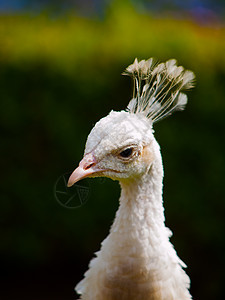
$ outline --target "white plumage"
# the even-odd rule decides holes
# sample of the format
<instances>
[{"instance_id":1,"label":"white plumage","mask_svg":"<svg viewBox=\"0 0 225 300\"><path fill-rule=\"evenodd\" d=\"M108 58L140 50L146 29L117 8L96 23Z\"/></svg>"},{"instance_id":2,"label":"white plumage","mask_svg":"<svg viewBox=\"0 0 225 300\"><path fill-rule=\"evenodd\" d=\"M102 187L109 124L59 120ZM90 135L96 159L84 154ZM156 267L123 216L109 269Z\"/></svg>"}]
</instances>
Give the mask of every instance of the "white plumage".
<instances>
[{"instance_id":1,"label":"white plumage","mask_svg":"<svg viewBox=\"0 0 225 300\"><path fill-rule=\"evenodd\" d=\"M70 186L82 178L89 177L105 176L119 181L121 186L120 205L109 235L102 243L100 251L96 253L96 257L90 262L89 270L85 273L84 278L76 287L77 292L83 300L187 300L192 298L188 290L191 281L182 268L186 266L178 257L170 241L171 231L165 227L165 223L162 195L163 168L159 145L154 137L152 127L153 123L167 116L176 110L183 109L187 101L187 96L180 91L189 88L193 85L194 74L190 71L186 71L181 67L176 66L176 60L170 60L165 63L155 64L152 59L138 62L136 58L134 63L127 68L124 74L129 75L134 79L134 91L133 98L128 105L127 111L116 112L112 111L109 115L97 122L88 137L85 150L84 156L78 167L71 175L68 184Z\"/></svg>"}]
</instances>

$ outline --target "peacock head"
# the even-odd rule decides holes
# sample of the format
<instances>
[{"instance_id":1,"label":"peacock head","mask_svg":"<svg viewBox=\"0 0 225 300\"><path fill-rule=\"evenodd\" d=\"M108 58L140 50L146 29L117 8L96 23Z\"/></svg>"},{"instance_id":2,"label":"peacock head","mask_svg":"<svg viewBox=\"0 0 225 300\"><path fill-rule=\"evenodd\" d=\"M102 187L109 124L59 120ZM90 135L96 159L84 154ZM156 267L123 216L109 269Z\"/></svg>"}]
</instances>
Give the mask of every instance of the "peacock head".
<instances>
[{"instance_id":1,"label":"peacock head","mask_svg":"<svg viewBox=\"0 0 225 300\"><path fill-rule=\"evenodd\" d=\"M152 146L154 138L151 124L148 119L138 114L134 114L124 111L117 112L111 111L109 115L98 121L88 136L85 149L84 156L76 170L72 174L67 185L69 186L73 185L77 181L86 177L98 177L102 176L120 180L140 176L148 170L152 158L153 160L153 151Z\"/></svg>"},{"instance_id":2,"label":"peacock head","mask_svg":"<svg viewBox=\"0 0 225 300\"><path fill-rule=\"evenodd\" d=\"M68 182L68 186L71 186L78 181L87 177L99 177L103 176L119 180L130 180L142 176L148 171L155 158L159 153L159 147L153 135L153 131L152 127L153 123L169 115L176 110L182 110L187 102L187 96L180 90L192 87L194 75L191 71L186 71L181 67L176 66L176 60L170 60L165 63L155 64L152 59L138 62L136 58L134 63L127 68L124 74L129 75L134 79L135 86L133 98L128 105L127 110L118 112L113 111L107 116L103 118L94 126L89 135L86 144L84 156L79 165L71 175Z\"/></svg>"}]
</instances>

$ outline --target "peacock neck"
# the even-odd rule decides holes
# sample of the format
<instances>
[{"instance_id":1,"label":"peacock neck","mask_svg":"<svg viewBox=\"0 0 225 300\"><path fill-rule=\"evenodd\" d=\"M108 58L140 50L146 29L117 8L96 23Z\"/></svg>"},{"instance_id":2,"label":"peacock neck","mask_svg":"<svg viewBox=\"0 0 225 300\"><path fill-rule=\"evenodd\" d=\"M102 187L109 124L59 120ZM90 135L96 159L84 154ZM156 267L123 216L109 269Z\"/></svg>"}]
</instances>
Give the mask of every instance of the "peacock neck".
<instances>
[{"instance_id":1,"label":"peacock neck","mask_svg":"<svg viewBox=\"0 0 225 300\"><path fill-rule=\"evenodd\" d=\"M84 298L84 299L115 300L113 299L134 300L142 299L155 300L191 300L188 290L189 284L189 279L180 266L184 266L177 256L172 244L169 242L170 232L165 226L164 221L164 211L162 201L162 188L163 172L161 156L151 164L148 172L140 178L129 181L124 181L120 182L122 189L120 200L120 205L109 235L102 243L102 248L97 254L97 258L93 262L90 271L86 276L96 278L95 285L101 288L96 292L96 297Z\"/></svg>"},{"instance_id":2,"label":"peacock neck","mask_svg":"<svg viewBox=\"0 0 225 300\"><path fill-rule=\"evenodd\" d=\"M120 182L122 190L121 193L119 210L117 212L115 220L111 230L115 231L127 232L127 228L135 228L135 231L140 231L144 228L151 230L157 230L159 233L162 232L162 228L165 227L164 222L165 220L164 215L164 211L162 199L162 192L163 170L161 159L161 158L155 160L150 167L148 172L141 177L137 178L127 181L122 181Z\"/></svg>"}]
</instances>

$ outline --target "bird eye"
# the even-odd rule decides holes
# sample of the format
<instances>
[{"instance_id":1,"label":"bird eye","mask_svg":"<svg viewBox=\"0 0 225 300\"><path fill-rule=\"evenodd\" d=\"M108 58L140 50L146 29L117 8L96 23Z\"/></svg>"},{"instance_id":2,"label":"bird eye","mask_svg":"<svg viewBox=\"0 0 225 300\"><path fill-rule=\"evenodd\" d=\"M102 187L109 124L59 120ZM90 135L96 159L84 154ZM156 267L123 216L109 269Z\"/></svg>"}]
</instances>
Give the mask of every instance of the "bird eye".
<instances>
[{"instance_id":1,"label":"bird eye","mask_svg":"<svg viewBox=\"0 0 225 300\"><path fill-rule=\"evenodd\" d=\"M124 158L126 158L130 157L133 152L133 148L128 148L126 149L121 152L120 151L120 156Z\"/></svg>"}]
</instances>

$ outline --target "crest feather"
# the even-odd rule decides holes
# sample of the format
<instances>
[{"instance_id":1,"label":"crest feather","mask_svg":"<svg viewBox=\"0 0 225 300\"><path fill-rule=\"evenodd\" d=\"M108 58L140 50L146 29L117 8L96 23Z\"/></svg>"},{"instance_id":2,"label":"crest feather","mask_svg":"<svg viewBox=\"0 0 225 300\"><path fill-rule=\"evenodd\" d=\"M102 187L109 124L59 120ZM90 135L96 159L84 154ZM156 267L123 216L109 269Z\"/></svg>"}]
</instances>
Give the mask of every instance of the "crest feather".
<instances>
[{"instance_id":1,"label":"crest feather","mask_svg":"<svg viewBox=\"0 0 225 300\"><path fill-rule=\"evenodd\" d=\"M127 107L128 111L132 113L142 113L154 123L166 117L175 111L179 110L183 110L187 102L187 96L180 91L189 89L193 87L195 75L192 71L186 70L181 66L176 65L176 60L174 59L169 60L164 63L155 63L152 57L146 61L142 59L139 63L136 57L134 63L127 67L123 75L128 75L133 78L134 82L133 97Z\"/></svg>"}]
</instances>

